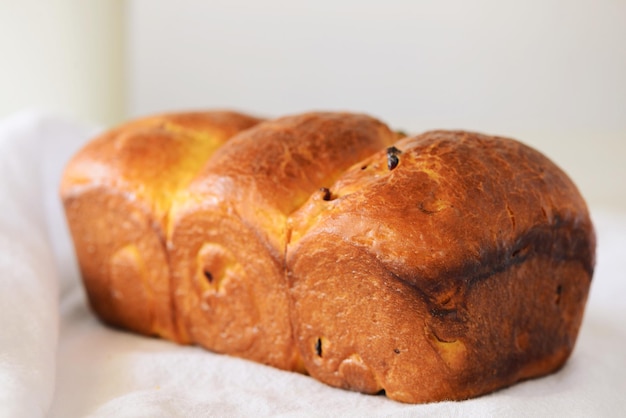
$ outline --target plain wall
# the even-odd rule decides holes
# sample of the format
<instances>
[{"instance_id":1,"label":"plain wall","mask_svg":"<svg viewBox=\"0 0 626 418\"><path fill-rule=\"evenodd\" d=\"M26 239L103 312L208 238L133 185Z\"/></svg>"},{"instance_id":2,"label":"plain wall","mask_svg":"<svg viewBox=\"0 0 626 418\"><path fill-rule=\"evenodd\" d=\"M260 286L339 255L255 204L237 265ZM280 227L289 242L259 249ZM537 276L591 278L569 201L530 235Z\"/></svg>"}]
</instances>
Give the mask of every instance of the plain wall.
<instances>
[{"instance_id":1,"label":"plain wall","mask_svg":"<svg viewBox=\"0 0 626 418\"><path fill-rule=\"evenodd\" d=\"M431 129L465 129L516 137L546 153L570 174L592 205L626 209L626 1L616 0L498 2L494 0L462 1L376 1L358 0L304 2L235 0L226 1L160 0L0 0L0 117L31 107L109 126L130 117L154 112L198 108L234 108L262 115L272 116L318 109L360 111L379 117L395 128L415 132Z\"/></svg>"},{"instance_id":2,"label":"plain wall","mask_svg":"<svg viewBox=\"0 0 626 418\"><path fill-rule=\"evenodd\" d=\"M77 119L84 122L103 124L117 123L125 117L124 80L124 1L119 0L0 0L0 118L29 108Z\"/></svg>"},{"instance_id":3,"label":"plain wall","mask_svg":"<svg viewBox=\"0 0 626 418\"><path fill-rule=\"evenodd\" d=\"M415 1L319 0L315 2L233 0L204 2L190 0L174 1L134 0L127 3L128 41L127 60L129 116L136 116L159 111L219 107L234 108L262 115L273 116L315 109L338 109L365 112L383 119L394 127L414 132L442 128L459 128L515 137L543 151L571 175L592 205L626 208L626 1L612 0L500 2L496 0L462 1Z\"/></svg>"}]
</instances>

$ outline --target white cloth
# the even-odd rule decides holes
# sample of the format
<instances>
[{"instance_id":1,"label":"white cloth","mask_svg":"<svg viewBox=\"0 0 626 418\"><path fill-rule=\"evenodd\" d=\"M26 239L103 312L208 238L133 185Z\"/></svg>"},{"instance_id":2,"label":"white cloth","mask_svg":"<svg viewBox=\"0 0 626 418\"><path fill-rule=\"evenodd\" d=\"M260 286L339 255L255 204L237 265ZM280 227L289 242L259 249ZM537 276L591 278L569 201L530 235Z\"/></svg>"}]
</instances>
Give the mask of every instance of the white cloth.
<instances>
[{"instance_id":1,"label":"white cloth","mask_svg":"<svg viewBox=\"0 0 626 418\"><path fill-rule=\"evenodd\" d=\"M62 168L69 157L96 130L58 118L27 112L0 122L0 417L194 417L217 416L366 416L370 415L411 416L618 416L626 413L626 305L622 301L626 292L626 214L593 211L599 239L598 264L585 318L575 351L564 369L548 377L525 382L489 395L466 401L419 405L404 405L379 396L369 396L328 387L308 377L233 358L107 328L97 321L87 307L57 194Z\"/></svg>"}]
</instances>

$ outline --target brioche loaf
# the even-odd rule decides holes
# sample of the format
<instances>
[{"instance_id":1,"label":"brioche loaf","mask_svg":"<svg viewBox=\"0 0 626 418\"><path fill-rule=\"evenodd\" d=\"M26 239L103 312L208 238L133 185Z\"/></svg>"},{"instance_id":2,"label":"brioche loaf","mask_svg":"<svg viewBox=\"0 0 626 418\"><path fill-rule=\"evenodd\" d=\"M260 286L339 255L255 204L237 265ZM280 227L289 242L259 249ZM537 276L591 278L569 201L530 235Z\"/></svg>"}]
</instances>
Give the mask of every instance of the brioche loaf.
<instances>
[{"instance_id":1,"label":"brioche loaf","mask_svg":"<svg viewBox=\"0 0 626 418\"><path fill-rule=\"evenodd\" d=\"M573 351L595 265L595 237L585 202L571 180L545 156L514 140L457 131L439 131L403 138L372 117L346 113L310 113L266 121L229 111L157 116L133 122L101 135L76 155L68 165L60 188L90 304L102 320L112 325L257 361L283 369L307 373L328 385L369 393L385 392L392 399L413 403L468 398L559 369Z\"/></svg>"}]
</instances>

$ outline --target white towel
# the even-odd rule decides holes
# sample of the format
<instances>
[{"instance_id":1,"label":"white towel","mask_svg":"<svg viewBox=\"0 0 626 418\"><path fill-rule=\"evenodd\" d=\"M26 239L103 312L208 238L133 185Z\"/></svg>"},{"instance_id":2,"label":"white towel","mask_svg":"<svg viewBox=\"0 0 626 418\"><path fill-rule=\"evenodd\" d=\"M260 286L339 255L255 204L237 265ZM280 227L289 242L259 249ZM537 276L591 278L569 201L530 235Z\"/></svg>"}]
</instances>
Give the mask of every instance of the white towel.
<instances>
[{"instance_id":1,"label":"white towel","mask_svg":"<svg viewBox=\"0 0 626 418\"><path fill-rule=\"evenodd\" d=\"M593 212L599 239L598 265L584 322L575 351L566 366L556 374L526 382L473 400L423 405L404 405L379 396L369 396L328 387L308 377L225 356L213 354L195 347L182 347L169 342L134 335L103 326L88 310L57 194L62 168L67 160L96 130L63 119L26 112L0 122L0 417L197 417L220 416L481 416L617 416L626 414L626 303L626 213Z\"/></svg>"},{"instance_id":2,"label":"white towel","mask_svg":"<svg viewBox=\"0 0 626 418\"><path fill-rule=\"evenodd\" d=\"M58 180L58 166L65 157L56 146L61 144L65 153L73 151L72 142L76 144L88 135L88 130L53 118L40 117L33 114L22 114L3 121L0 125L0 415L10 417L34 417L46 415L51 403L54 389L59 316L58 311L58 273L47 228L48 204L53 198Z\"/></svg>"}]
</instances>

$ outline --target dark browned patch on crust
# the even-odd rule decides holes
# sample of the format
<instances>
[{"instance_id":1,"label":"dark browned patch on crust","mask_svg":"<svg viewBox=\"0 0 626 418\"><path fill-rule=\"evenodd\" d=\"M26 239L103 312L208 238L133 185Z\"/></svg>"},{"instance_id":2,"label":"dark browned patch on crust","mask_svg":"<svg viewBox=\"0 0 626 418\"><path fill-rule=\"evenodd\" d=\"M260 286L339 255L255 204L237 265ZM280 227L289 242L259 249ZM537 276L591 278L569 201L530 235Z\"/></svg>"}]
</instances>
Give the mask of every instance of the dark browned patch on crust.
<instances>
[{"instance_id":1,"label":"dark browned patch on crust","mask_svg":"<svg viewBox=\"0 0 626 418\"><path fill-rule=\"evenodd\" d=\"M578 228L571 223L558 220L555 224L535 226L518 237L509 253L493 248L484 252L480 260L474 260L468 261L456 267L440 272L439 278L429 289L423 289L415 285L419 281L408 277L402 277L390 271L391 276L410 285L427 305L431 316L440 320L447 319L463 322L463 313L454 308L444 308L433 299L432 295L438 293L436 288L442 288L462 278L466 288L471 288L477 283L525 262L535 256L546 255L557 261L578 261L587 272L591 281L594 268L594 256L591 249L590 239L584 229ZM556 287L556 304L560 303L562 285Z\"/></svg>"}]
</instances>

